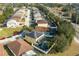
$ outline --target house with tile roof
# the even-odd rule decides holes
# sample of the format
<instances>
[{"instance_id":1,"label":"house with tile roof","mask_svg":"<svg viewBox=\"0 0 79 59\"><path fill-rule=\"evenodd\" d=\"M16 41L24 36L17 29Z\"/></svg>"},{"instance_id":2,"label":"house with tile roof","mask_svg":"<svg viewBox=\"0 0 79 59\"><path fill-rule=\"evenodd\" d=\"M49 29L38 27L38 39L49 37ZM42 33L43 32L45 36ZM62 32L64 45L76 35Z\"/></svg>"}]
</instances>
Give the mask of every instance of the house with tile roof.
<instances>
[{"instance_id":1,"label":"house with tile roof","mask_svg":"<svg viewBox=\"0 0 79 59\"><path fill-rule=\"evenodd\" d=\"M32 7L33 10L34 20L38 21L36 20L43 20L42 16L38 8L34 7Z\"/></svg>"},{"instance_id":2,"label":"house with tile roof","mask_svg":"<svg viewBox=\"0 0 79 59\"><path fill-rule=\"evenodd\" d=\"M35 27L35 31L39 32L43 32L43 34L47 37L52 37L56 34L57 30L57 26L56 25L54 26L49 25L51 26L47 27Z\"/></svg>"},{"instance_id":3,"label":"house with tile roof","mask_svg":"<svg viewBox=\"0 0 79 59\"><path fill-rule=\"evenodd\" d=\"M4 49L4 48L3 44L0 44L0 56L6 56L7 53L6 52Z\"/></svg>"},{"instance_id":4,"label":"house with tile roof","mask_svg":"<svg viewBox=\"0 0 79 59\"><path fill-rule=\"evenodd\" d=\"M37 25L35 28L35 31L40 32L45 32L49 30L48 28L49 26L47 19L46 21L45 19L41 14L41 13L38 8L34 7L32 8L33 10L34 19Z\"/></svg>"},{"instance_id":5,"label":"house with tile roof","mask_svg":"<svg viewBox=\"0 0 79 59\"><path fill-rule=\"evenodd\" d=\"M33 47L32 49L32 46L31 46L26 42L22 40L18 40L11 42L7 45L10 50L15 56L19 56L25 54L25 52L27 56L27 52L32 51Z\"/></svg>"},{"instance_id":6,"label":"house with tile roof","mask_svg":"<svg viewBox=\"0 0 79 59\"><path fill-rule=\"evenodd\" d=\"M26 11L25 12L26 8L22 8L18 10L17 10L7 22L7 27L14 27L12 28L16 27L23 26L25 22L25 18L24 18Z\"/></svg>"},{"instance_id":7,"label":"house with tile roof","mask_svg":"<svg viewBox=\"0 0 79 59\"><path fill-rule=\"evenodd\" d=\"M37 20L36 24L37 22L37 26L35 27L35 31L40 32L45 32L49 31L49 24L47 20Z\"/></svg>"}]
</instances>

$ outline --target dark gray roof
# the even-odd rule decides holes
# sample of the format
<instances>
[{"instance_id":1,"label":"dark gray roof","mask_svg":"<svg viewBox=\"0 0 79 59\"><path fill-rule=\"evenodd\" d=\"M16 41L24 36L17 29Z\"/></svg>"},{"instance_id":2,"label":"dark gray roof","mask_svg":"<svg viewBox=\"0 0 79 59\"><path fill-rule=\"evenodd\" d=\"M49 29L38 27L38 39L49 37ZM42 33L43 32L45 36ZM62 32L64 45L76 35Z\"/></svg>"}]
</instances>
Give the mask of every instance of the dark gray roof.
<instances>
[{"instance_id":1,"label":"dark gray roof","mask_svg":"<svg viewBox=\"0 0 79 59\"><path fill-rule=\"evenodd\" d=\"M31 37L36 39L37 38L39 37L44 33L40 32L33 31L28 34L27 35Z\"/></svg>"}]
</instances>

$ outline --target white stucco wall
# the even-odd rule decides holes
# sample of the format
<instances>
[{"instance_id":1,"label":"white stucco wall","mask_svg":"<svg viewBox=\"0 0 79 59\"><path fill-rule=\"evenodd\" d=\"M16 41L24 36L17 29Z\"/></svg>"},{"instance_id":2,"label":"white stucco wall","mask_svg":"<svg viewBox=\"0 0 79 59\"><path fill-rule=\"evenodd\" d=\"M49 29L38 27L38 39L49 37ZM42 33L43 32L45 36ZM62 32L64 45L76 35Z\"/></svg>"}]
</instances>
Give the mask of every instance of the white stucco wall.
<instances>
[{"instance_id":1,"label":"white stucco wall","mask_svg":"<svg viewBox=\"0 0 79 59\"><path fill-rule=\"evenodd\" d=\"M48 27L50 25L46 24L38 24L39 27Z\"/></svg>"},{"instance_id":2,"label":"white stucco wall","mask_svg":"<svg viewBox=\"0 0 79 59\"><path fill-rule=\"evenodd\" d=\"M10 19L7 23L7 27L10 28L16 28L14 27L19 26L18 22L15 21L17 20Z\"/></svg>"},{"instance_id":3,"label":"white stucco wall","mask_svg":"<svg viewBox=\"0 0 79 59\"><path fill-rule=\"evenodd\" d=\"M25 25L29 27L30 25L31 17L30 16L31 10L29 9L27 9L26 14L27 12L25 19Z\"/></svg>"}]
</instances>

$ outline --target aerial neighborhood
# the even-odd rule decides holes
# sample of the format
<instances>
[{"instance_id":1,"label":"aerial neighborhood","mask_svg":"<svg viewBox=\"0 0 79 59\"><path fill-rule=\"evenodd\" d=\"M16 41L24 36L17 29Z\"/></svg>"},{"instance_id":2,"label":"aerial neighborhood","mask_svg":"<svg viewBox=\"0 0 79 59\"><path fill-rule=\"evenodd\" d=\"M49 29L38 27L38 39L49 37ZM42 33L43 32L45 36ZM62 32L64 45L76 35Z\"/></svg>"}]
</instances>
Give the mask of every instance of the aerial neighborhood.
<instances>
[{"instance_id":1,"label":"aerial neighborhood","mask_svg":"<svg viewBox=\"0 0 79 59\"><path fill-rule=\"evenodd\" d=\"M0 21L1 19L0 24L0 56L31 56L48 55L53 55L57 53L63 53L63 51L64 51L70 46L72 46L73 39L75 36L75 32L74 28L75 24L71 19L72 19L72 15L74 12L72 13L71 9L69 9L70 7L68 9L69 4L61 4L57 5L56 3L56 5L52 4L11 4L7 3L9 4L0 4ZM77 52L75 52L71 55L75 55L73 54Z\"/></svg>"}]
</instances>

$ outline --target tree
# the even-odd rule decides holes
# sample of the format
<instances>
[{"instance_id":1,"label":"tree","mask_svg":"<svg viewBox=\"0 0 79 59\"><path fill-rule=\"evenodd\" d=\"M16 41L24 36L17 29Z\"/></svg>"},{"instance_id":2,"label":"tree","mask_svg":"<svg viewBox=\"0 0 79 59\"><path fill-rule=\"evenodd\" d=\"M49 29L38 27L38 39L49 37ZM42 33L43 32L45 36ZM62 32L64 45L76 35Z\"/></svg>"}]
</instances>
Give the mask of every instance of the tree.
<instances>
[{"instance_id":1,"label":"tree","mask_svg":"<svg viewBox=\"0 0 79 59\"><path fill-rule=\"evenodd\" d=\"M67 48L69 47L67 46L70 46L74 37L75 33L75 29L74 31L73 27L70 22L65 21L61 21L59 27L58 25L58 30L57 34L54 39L57 41L55 43L57 44L54 46L54 50L57 52L62 52Z\"/></svg>"},{"instance_id":2,"label":"tree","mask_svg":"<svg viewBox=\"0 0 79 59\"><path fill-rule=\"evenodd\" d=\"M4 10L3 15L0 15L0 23L2 23L10 17L13 13L13 9L12 5L7 5Z\"/></svg>"},{"instance_id":3,"label":"tree","mask_svg":"<svg viewBox=\"0 0 79 59\"><path fill-rule=\"evenodd\" d=\"M4 15L0 15L0 23L3 23L4 22L6 17Z\"/></svg>"},{"instance_id":4,"label":"tree","mask_svg":"<svg viewBox=\"0 0 79 59\"><path fill-rule=\"evenodd\" d=\"M55 45L53 49L56 51L54 52L63 52L65 49L67 45L67 40L64 34L60 34L62 35L56 35L54 39L56 40Z\"/></svg>"},{"instance_id":5,"label":"tree","mask_svg":"<svg viewBox=\"0 0 79 59\"><path fill-rule=\"evenodd\" d=\"M7 6L5 12L4 13L4 17L5 15L7 19L12 13L13 15L13 9L12 4L11 6Z\"/></svg>"}]
</instances>

